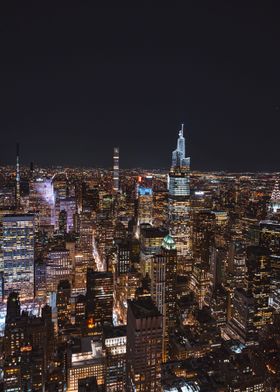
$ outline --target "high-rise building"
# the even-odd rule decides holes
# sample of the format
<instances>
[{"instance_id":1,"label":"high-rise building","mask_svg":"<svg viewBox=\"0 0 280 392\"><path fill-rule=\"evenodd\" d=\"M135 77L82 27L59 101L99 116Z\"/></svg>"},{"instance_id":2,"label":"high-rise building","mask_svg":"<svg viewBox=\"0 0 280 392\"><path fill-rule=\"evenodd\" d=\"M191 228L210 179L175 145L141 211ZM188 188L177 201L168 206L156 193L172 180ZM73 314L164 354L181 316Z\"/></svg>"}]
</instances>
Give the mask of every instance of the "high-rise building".
<instances>
[{"instance_id":1,"label":"high-rise building","mask_svg":"<svg viewBox=\"0 0 280 392\"><path fill-rule=\"evenodd\" d=\"M151 271L152 259L153 255L156 255L160 253L163 240L168 234L170 232L166 228L162 227L154 227L148 224L144 224L140 226L140 255L141 271L144 277L147 273L151 277L152 272Z\"/></svg>"},{"instance_id":2,"label":"high-rise building","mask_svg":"<svg viewBox=\"0 0 280 392\"><path fill-rule=\"evenodd\" d=\"M90 378L95 377L97 382L97 386L103 386L105 377L105 359L102 347L102 343L100 339L93 337L88 336L79 338L77 344L72 347L70 347L67 353L68 358L67 375L67 392L75 392L79 391L79 381L81 385L81 380Z\"/></svg>"},{"instance_id":3,"label":"high-rise building","mask_svg":"<svg viewBox=\"0 0 280 392\"><path fill-rule=\"evenodd\" d=\"M42 308L42 317L31 316L24 310L20 315L20 304L16 293L10 293L8 300L8 311L5 325L4 338L4 352L3 354L4 364L3 368L4 372L4 389L6 392L19 391L33 391L40 392L44 390L47 369L53 347L54 339L53 328L50 309L47 305Z\"/></svg>"},{"instance_id":4,"label":"high-rise building","mask_svg":"<svg viewBox=\"0 0 280 392\"><path fill-rule=\"evenodd\" d=\"M70 301L71 295L71 286L68 280L61 280L58 285L57 292L56 302L58 327L59 332L61 332L64 327L68 324L70 324L71 316L71 305Z\"/></svg>"},{"instance_id":5,"label":"high-rise building","mask_svg":"<svg viewBox=\"0 0 280 392\"><path fill-rule=\"evenodd\" d=\"M114 148L113 159L113 192L119 192L120 188L119 190L119 148L117 147Z\"/></svg>"},{"instance_id":6,"label":"high-rise building","mask_svg":"<svg viewBox=\"0 0 280 392\"><path fill-rule=\"evenodd\" d=\"M76 297L75 298L75 322L76 326L78 326L82 327L84 325L85 321L86 303L86 297L83 295L81 294Z\"/></svg>"},{"instance_id":7,"label":"high-rise building","mask_svg":"<svg viewBox=\"0 0 280 392\"><path fill-rule=\"evenodd\" d=\"M64 235L67 231L67 212L65 210L61 210L59 214L59 223L58 221L59 228L59 232Z\"/></svg>"},{"instance_id":8,"label":"high-rise building","mask_svg":"<svg viewBox=\"0 0 280 392\"><path fill-rule=\"evenodd\" d=\"M116 321L122 324L126 324L127 316L127 300L136 298L137 294L137 290L140 286L142 277L141 273L136 271L132 271L125 274L122 274L118 276L115 282L114 303L115 307L115 311L114 315L117 319Z\"/></svg>"},{"instance_id":9,"label":"high-rise building","mask_svg":"<svg viewBox=\"0 0 280 392\"><path fill-rule=\"evenodd\" d=\"M267 248L270 252L271 256L279 256L280 254L280 223L277 221L265 220L263 220L259 222L259 244L262 246Z\"/></svg>"},{"instance_id":10,"label":"high-rise building","mask_svg":"<svg viewBox=\"0 0 280 392\"><path fill-rule=\"evenodd\" d=\"M248 293L254 298L254 325L257 330L272 322L272 311L269 305L269 300L271 289L271 263L268 250L264 248L256 246L252 246L247 249L247 269L246 280L245 278Z\"/></svg>"},{"instance_id":11,"label":"high-rise building","mask_svg":"<svg viewBox=\"0 0 280 392\"><path fill-rule=\"evenodd\" d=\"M257 331L272 322L272 310L269 304L269 299L271 291L271 275L269 251L267 249L257 246L252 246L247 248L247 257L246 261L247 271L245 277L245 289L235 289L232 301L232 316L229 322L229 332L231 337L238 339L243 343L250 344L256 344L257 340Z\"/></svg>"},{"instance_id":12,"label":"high-rise building","mask_svg":"<svg viewBox=\"0 0 280 392\"><path fill-rule=\"evenodd\" d=\"M226 252L224 248L220 248L215 246L212 246L210 252L210 258L209 262L210 262L209 268L210 266L209 274L210 272L210 277L212 289L212 291L214 291L220 286L221 286L224 274L225 267L224 267L226 260Z\"/></svg>"},{"instance_id":13,"label":"high-rise building","mask_svg":"<svg viewBox=\"0 0 280 392\"><path fill-rule=\"evenodd\" d=\"M270 212L273 214L275 214L279 212L280 208L280 192L279 183L277 179L275 182L275 184L271 195L270 206Z\"/></svg>"},{"instance_id":14,"label":"high-rise building","mask_svg":"<svg viewBox=\"0 0 280 392\"><path fill-rule=\"evenodd\" d=\"M161 252L153 257L152 262L152 277L151 288L152 298L158 309L163 314L163 361L165 362L170 356L169 344L171 335L176 325L176 285L177 263L177 255L176 246L173 238L169 235L167 235L162 242Z\"/></svg>"},{"instance_id":15,"label":"high-rise building","mask_svg":"<svg viewBox=\"0 0 280 392\"><path fill-rule=\"evenodd\" d=\"M66 228L67 232L73 230L74 226L74 216L76 212L76 202L75 197L70 197L70 196L63 199L59 199L59 207L60 211L58 214L58 226L61 212L64 211L66 212Z\"/></svg>"},{"instance_id":16,"label":"high-rise building","mask_svg":"<svg viewBox=\"0 0 280 392\"><path fill-rule=\"evenodd\" d=\"M92 319L93 324L97 327L100 326L106 322L112 324L113 302L113 277L112 273L108 272L97 272L90 268L89 268L87 272L87 283L86 306L87 320Z\"/></svg>"},{"instance_id":17,"label":"high-rise building","mask_svg":"<svg viewBox=\"0 0 280 392\"><path fill-rule=\"evenodd\" d=\"M191 258L192 254L191 247L191 231L190 208L190 158L185 158L185 139L183 135L183 123L177 141L177 147L172 154L172 165L169 174L169 218L170 232L175 241L178 254L178 267L183 273L191 270Z\"/></svg>"},{"instance_id":18,"label":"high-rise building","mask_svg":"<svg viewBox=\"0 0 280 392\"><path fill-rule=\"evenodd\" d=\"M209 269L208 265L205 265L205 263L198 263L193 266L193 269L190 275L189 287L190 289L195 295L199 308L202 309L207 303L207 297L209 293L210 289L210 282Z\"/></svg>"},{"instance_id":19,"label":"high-rise building","mask_svg":"<svg viewBox=\"0 0 280 392\"><path fill-rule=\"evenodd\" d=\"M215 214L210 211L206 210L197 210L193 215L193 220L192 243L193 257L196 262L209 262L211 245L213 245L214 239Z\"/></svg>"},{"instance_id":20,"label":"high-rise building","mask_svg":"<svg viewBox=\"0 0 280 392\"><path fill-rule=\"evenodd\" d=\"M93 265L93 260L91 256L90 258L90 255L87 256L86 252L82 252L82 250L78 249L78 253L74 255L74 260L73 289L80 292L84 292L86 289L86 284L87 268L88 268Z\"/></svg>"},{"instance_id":21,"label":"high-rise building","mask_svg":"<svg viewBox=\"0 0 280 392\"><path fill-rule=\"evenodd\" d=\"M12 322L16 320L16 319L20 317L20 302L19 298L18 293L14 292L11 292L8 297L7 302L6 322L7 324Z\"/></svg>"},{"instance_id":22,"label":"high-rise building","mask_svg":"<svg viewBox=\"0 0 280 392\"><path fill-rule=\"evenodd\" d=\"M117 275L126 274L130 271L131 263L131 243L126 239L122 239L124 240L116 240L117 255L116 266L116 271Z\"/></svg>"},{"instance_id":23,"label":"high-rise building","mask_svg":"<svg viewBox=\"0 0 280 392\"><path fill-rule=\"evenodd\" d=\"M62 247L58 245L58 246L52 248L48 253L46 257L46 270L45 274L46 278L46 291L48 296L50 292L56 292L58 284L59 284L60 280L67 280L72 281L72 277L73 269L72 261L70 255L70 251L63 246Z\"/></svg>"},{"instance_id":24,"label":"high-rise building","mask_svg":"<svg viewBox=\"0 0 280 392\"><path fill-rule=\"evenodd\" d=\"M245 290L241 288L236 288L234 292L232 300L232 304L231 317L228 323L228 335L233 339L237 340L243 344L252 345L256 343L256 332L253 321L254 315L254 301L252 296L248 294Z\"/></svg>"},{"instance_id":25,"label":"high-rise building","mask_svg":"<svg viewBox=\"0 0 280 392\"><path fill-rule=\"evenodd\" d=\"M15 195L16 207L17 209L20 208L20 197L21 199L20 190L20 169L19 152L19 143L17 143L16 146L16 190Z\"/></svg>"},{"instance_id":26,"label":"high-rise building","mask_svg":"<svg viewBox=\"0 0 280 392\"><path fill-rule=\"evenodd\" d=\"M29 210L33 213L38 213L38 226L49 226L55 224L55 201L53 185L51 179L47 178L32 178L29 185Z\"/></svg>"},{"instance_id":27,"label":"high-rise building","mask_svg":"<svg viewBox=\"0 0 280 392\"><path fill-rule=\"evenodd\" d=\"M103 327L103 348L105 352L106 358L106 376L105 381L106 387L106 391L111 392L119 391L123 391L125 384L124 380L126 359L126 326L119 326L115 327L109 326Z\"/></svg>"},{"instance_id":28,"label":"high-rise building","mask_svg":"<svg viewBox=\"0 0 280 392\"><path fill-rule=\"evenodd\" d=\"M135 391L156 392L161 391L161 370L162 348L162 337L163 333L162 324L162 315L149 297L128 301L127 334L127 354L126 377L126 390L130 392Z\"/></svg>"},{"instance_id":29,"label":"high-rise building","mask_svg":"<svg viewBox=\"0 0 280 392\"><path fill-rule=\"evenodd\" d=\"M228 263L227 261L228 269L228 276L231 280L233 288L240 288L245 287L245 277L247 268L246 265L246 248L242 242L237 241L233 241L230 245L228 255ZM225 261L225 250L212 248L214 252L213 256L220 256L222 250L223 258ZM220 260L217 260L218 265ZM222 268L221 273L222 275Z\"/></svg>"},{"instance_id":30,"label":"high-rise building","mask_svg":"<svg viewBox=\"0 0 280 392\"><path fill-rule=\"evenodd\" d=\"M152 176L148 176L144 177L138 177L137 190L137 223L138 229L142 223L153 224L153 201L152 180Z\"/></svg>"},{"instance_id":31,"label":"high-rise building","mask_svg":"<svg viewBox=\"0 0 280 392\"><path fill-rule=\"evenodd\" d=\"M10 293L14 291L19 293L21 301L26 301L34 299L34 216L30 214L25 215L21 214L16 214L14 215L7 215L3 217L3 249L4 271L4 296L6 300Z\"/></svg>"}]
</instances>

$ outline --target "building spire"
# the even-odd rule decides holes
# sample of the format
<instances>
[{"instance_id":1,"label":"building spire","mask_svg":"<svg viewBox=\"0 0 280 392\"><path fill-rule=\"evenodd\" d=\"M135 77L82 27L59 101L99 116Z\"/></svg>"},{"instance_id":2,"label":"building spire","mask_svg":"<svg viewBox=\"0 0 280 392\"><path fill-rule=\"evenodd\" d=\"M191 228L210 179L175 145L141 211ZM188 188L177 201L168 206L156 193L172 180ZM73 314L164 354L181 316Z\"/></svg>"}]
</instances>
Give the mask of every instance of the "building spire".
<instances>
[{"instance_id":1,"label":"building spire","mask_svg":"<svg viewBox=\"0 0 280 392\"><path fill-rule=\"evenodd\" d=\"M17 209L20 208L20 168L19 151L19 143L16 143L16 188L15 197L16 207Z\"/></svg>"},{"instance_id":2,"label":"building spire","mask_svg":"<svg viewBox=\"0 0 280 392\"><path fill-rule=\"evenodd\" d=\"M115 147L114 149L113 158L113 191L114 193L118 193L120 191L119 182L119 147Z\"/></svg>"},{"instance_id":3,"label":"building spire","mask_svg":"<svg viewBox=\"0 0 280 392\"><path fill-rule=\"evenodd\" d=\"M172 153L172 167L179 166L184 166L186 162L185 161L185 139L183 135L184 125L185 124L181 124L181 128L179 131L179 135L177 141L177 148Z\"/></svg>"},{"instance_id":4,"label":"building spire","mask_svg":"<svg viewBox=\"0 0 280 392\"><path fill-rule=\"evenodd\" d=\"M271 194L270 204L269 209L272 214L279 213L280 209L280 192L279 183L278 179L276 179L273 190Z\"/></svg>"},{"instance_id":5,"label":"building spire","mask_svg":"<svg viewBox=\"0 0 280 392\"><path fill-rule=\"evenodd\" d=\"M279 181L277 180L276 179L275 183L271 196L271 202L275 202L280 201L280 196Z\"/></svg>"},{"instance_id":6,"label":"building spire","mask_svg":"<svg viewBox=\"0 0 280 392\"><path fill-rule=\"evenodd\" d=\"M181 128L179 132L179 137L183 137L184 125L184 123L182 123L181 126Z\"/></svg>"}]
</instances>

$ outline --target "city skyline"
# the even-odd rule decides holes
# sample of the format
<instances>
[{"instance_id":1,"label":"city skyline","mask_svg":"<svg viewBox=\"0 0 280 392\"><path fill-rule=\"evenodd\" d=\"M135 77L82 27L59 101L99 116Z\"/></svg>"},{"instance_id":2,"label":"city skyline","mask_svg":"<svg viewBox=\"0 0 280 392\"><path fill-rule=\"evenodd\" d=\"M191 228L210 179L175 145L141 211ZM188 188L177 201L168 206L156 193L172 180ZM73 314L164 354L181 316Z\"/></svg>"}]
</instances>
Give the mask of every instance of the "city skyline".
<instances>
[{"instance_id":1,"label":"city skyline","mask_svg":"<svg viewBox=\"0 0 280 392\"><path fill-rule=\"evenodd\" d=\"M279 373L280 277L279 261L280 247L280 195L278 177L267 173L238 174L214 173L203 174L190 171L189 142L182 123L169 149L170 169L168 174L136 169L119 172L119 147L110 151L112 163L111 170L84 170L76 167L66 172L58 168L21 168L20 146L16 145L16 158L13 166L1 170L0 197L0 341L3 371L0 384L4 392L28 390L55 392L90 392L137 391L166 392L187 390L191 392L253 391L276 392L280 384Z\"/></svg>"},{"instance_id":2,"label":"city skyline","mask_svg":"<svg viewBox=\"0 0 280 392\"><path fill-rule=\"evenodd\" d=\"M49 5L38 2L16 5L7 1L0 15L0 119L1 141L0 178L0 392L280 392L280 164L279 159L280 129L280 55L277 49L280 36L278 7L255 3L251 6L215 0L208 3L189 1L168 6L108 4L101 6L86 2Z\"/></svg>"}]
</instances>

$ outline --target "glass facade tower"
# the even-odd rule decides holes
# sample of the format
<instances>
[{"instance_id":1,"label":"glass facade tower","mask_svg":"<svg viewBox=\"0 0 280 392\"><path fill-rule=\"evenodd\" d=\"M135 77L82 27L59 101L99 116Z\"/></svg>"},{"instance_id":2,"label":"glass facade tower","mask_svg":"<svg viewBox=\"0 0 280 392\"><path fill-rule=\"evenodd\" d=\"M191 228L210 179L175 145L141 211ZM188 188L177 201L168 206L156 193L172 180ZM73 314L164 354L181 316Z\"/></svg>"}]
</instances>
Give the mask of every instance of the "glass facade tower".
<instances>
[{"instance_id":1,"label":"glass facade tower","mask_svg":"<svg viewBox=\"0 0 280 392\"><path fill-rule=\"evenodd\" d=\"M18 215L7 215L3 217L3 249L4 271L4 296L6 300L11 292L18 292L21 301L28 301L33 299L34 295L34 216L30 214L26 215L16 214Z\"/></svg>"},{"instance_id":2,"label":"glass facade tower","mask_svg":"<svg viewBox=\"0 0 280 392\"><path fill-rule=\"evenodd\" d=\"M170 232L175 241L178 255L178 268L183 272L187 272L190 266L191 252L191 235L190 212L190 158L185 156L185 139L183 135L183 123L179 133L177 143L177 147L172 154L172 165L169 174L169 216Z\"/></svg>"}]
</instances>

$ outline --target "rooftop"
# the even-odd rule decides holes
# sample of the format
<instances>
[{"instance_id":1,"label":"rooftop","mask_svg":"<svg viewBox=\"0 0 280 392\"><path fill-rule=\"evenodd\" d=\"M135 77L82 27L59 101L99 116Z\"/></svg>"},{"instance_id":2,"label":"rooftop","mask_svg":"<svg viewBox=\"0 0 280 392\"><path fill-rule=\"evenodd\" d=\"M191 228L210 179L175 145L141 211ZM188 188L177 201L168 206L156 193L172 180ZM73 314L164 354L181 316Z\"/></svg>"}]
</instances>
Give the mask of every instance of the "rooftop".
<instances>
[{"instance_id":1,"label":"rooftop","mask_svg":"<svg viewBox=\"0 0 280 392\"><path fill-rule=\"evenodd\" d=\"M161 316L161 314L156 306L152 300L151 297L144 297L146 298L142 298L135 300L130 300L129 299L128 304L132 311L136 319L152 317L156 317Z\"/></svg>"},{"instance_id":2,"label":"rooftop","mask_svg":"<svg viewBox=\"0 0 280 392\"><path fill-rule=\"evenodd\" d=\"M168 250L175 250L176 248L176 244L174 239L169 233L168 235L164 237L162 244L162 247Z\"/></svg>"},{"instance_id":3,"label":"rooftop","mask_svg":"<svg viewBox=\"0 0 280 392\"><path fill-rule=\"evenodd\" d=\"M116 326L105 325L103 328L103 335L105 339L113 338L118 337L126 336L126 325Z\"/></svg>"},{"instance_id":4,"label":"rooftop","mask_svg":"<svg viewBox=\"0 0 280 392\"><path fill-rule=\"evenodd\" d=\"M8 214L3 216L3 221L32 221L34 218L34 214Z\"/></svg>"}]
</instances>

